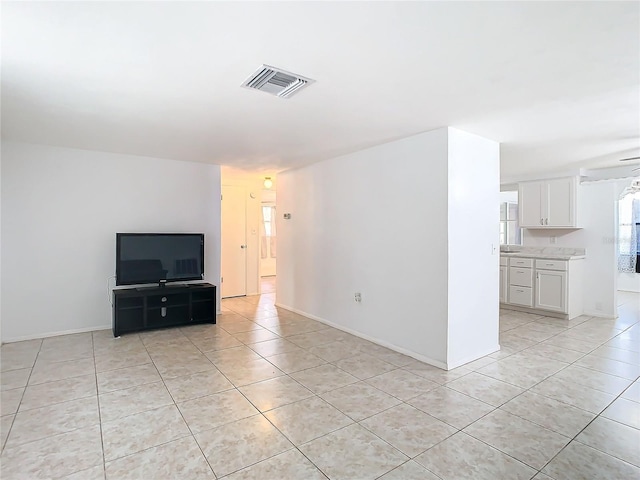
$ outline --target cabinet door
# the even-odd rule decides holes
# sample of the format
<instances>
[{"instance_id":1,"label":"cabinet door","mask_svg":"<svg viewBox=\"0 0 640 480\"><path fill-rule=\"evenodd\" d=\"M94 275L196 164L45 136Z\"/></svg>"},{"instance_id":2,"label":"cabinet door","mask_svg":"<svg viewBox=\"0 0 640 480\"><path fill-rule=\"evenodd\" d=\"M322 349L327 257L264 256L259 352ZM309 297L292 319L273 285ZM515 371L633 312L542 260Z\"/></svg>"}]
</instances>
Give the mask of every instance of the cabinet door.
<instances>
[{"instance_id":1,"label":"cabinet door","mask_svg":"<svg viewBox=\"0 0 640 480\"><path fill-rule=\"evenodd\" d=\"M508 268L507 266L500 266L500 277L499 300L500 303L506 303L507 299L508 284L508 280L507 276Z\"/></svg>"},{"instance_id":2,"label":"cabinet door","mask_svg":"<svg viewBox=\"0 0 640 480\"><path fill-rule=\"evenodd\" d=\"M519 217L521 227L539 227L542 225L543 217L541 213L542 197L542 182L526 182L519 185Z\"/></svg>"},{"instance_id":3,"label":"cabinet door","mask_svg":"<svg viewBox=\"0 0 640 480\"><path fill-rule=\"evenodd\" d=\"M576 226L575 205L575 181L572 177L552 180L545 182L545 190L543 198L543 209L545 222L545 226L563 227L561 226L572 227Z\"/></svg>"},{"instance_id":4,"label":"cabinet door","mask_svg":"<svg viewBox=\"0 0 640 480\"><path fill-rule=\"evenodd\" d=\"M567 313L567 281L566 272L546 270L538 270L536 274L535 301L535 308Z\"/></svg>"}]
</instances>

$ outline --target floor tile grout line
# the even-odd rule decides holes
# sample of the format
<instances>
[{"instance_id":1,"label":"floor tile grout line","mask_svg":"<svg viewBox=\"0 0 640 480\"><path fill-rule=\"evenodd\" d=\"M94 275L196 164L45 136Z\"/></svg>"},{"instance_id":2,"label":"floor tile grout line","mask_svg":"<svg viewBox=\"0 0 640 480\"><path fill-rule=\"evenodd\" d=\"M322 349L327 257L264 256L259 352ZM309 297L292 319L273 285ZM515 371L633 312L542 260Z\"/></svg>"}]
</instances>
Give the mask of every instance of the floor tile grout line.
<instances>
[{"instance_id":1,"label":"floor tile grout line","mask_svg":"<svg viewBox=\"0 0 640 480\"><path fill-rule=\"evenodd\" d=\"M630 385L627 386L623 391L619 393L617 397L616 397L603 409L597 414L595 414L595 417L579 432L572 438L565 435L562 435L570 439L568 443L555 455L539 470L539 472L543 472L541 471L550 463L566 448L572 443L570 442L576 441L577 436L581 433L598 418L601 416L602 412L603 412L616 400L629 388L631 387L631 386L637 379L631 381ZM519 396L529 391L533 388L540 383L541 383L547 379L552 377L556 375L559 372L567 368L575 363L585 356L590 354L594 351L610 341L612 339L608 339L610 340L607 340L590 351L592 352L587 353L578 359L571 363L565 367L564 367L557 372L556 372L543 380L530 387L520 394L518 396ZM548 430L553 431L549 429L532 421L522 417L515 415L522 419L528 421L537 425ZM619 458L604 452L596 448L592 447L591 447L598 451L599 451L604 454L611 456L615 458ZM614 338L621 334L626 330L623 331L617 334L613 337L611 338ZM577 384L580 385L582 387L590 388L590 387L583 385ZM630 326L627 328L631 328L634 324ZM502 452L502 450L500 450L501 452L506 454L506 452ZM538 342L538 344L542 343L543 342ZM604 372L598 372L601 373L606 373ZM502 405L501 406L496 408L496 409L501 407ZM594 389L595 390L599 391L600 390ZM579 408L574 406L573 406L575 408ZM587 412L590 413L594 413L592 412ZM528 347L526 348L530 348L532 347ZM618 377L616 378L620 378L622 377ZM548 397L546 398L550 398L552 397ZM563 402L561 403L565 403L565 404L567 403ZM584 323L583 321L581 324ZM517 396L516 397L513 398L517 398ZM480 373L482 372L477 372ZM492 378L494 377L489 377ZM624 379L627 380L629 379ZM534 393L536 392L531 392ZM602 392L605 393L607 392ZM478 421L477 419L476 422ZM558 432L553 432L556 433ZM479 440L481 439L476 439ZM495 448L497 447L492 447Z\"/></svg>"},{"instance_id":2,"label":"floor tile grout line","mask_svg":"<svg viewBox=\"0 0 640 480\"><path fill-rule=\"evenodd\" d=\"M11 435L11 431L13 430L13 425L14 425L20 411L20 407L24 398L30 380L34 370L37 359L41 350L44 339L40 339L40 344L37 351L30 370L29 375L26 382L19 400L16 410L13 414L14 415L6 437L0 449L0 452L4 452L5 449Z\"/></svg>"},{"instance_id":3,"label":"floor tile grout line","mask_svg":"<svg viewBox=\"0 0 640 480\"><path fill-rule=\"evenodd\" d=\"M599 413L584 427L553 457L544 465L540 472L545 468L569 446L574 441L583 444L576 438L583 432L600 417L605 410L618 399L622 397L621 396L627 389L631 387L632 383L624 390L611 402ZM610 454L590 445L586 445L601 453L626 462L626 463L630 463L615 456Z\"/></svg>"},{"instance_id":4,"label":"floor tile grout line","mask_svg":"<svg viewBox=\"0 0 640 480\"><path fill-rule=\"evenodd\" d=\"M98 382L97 377L98 376L95 358L95 345L93 332L91 336L94 365L94 369L96 393L96 397L98 413L99 428L101 445L102 455L103 478L106 480L107 471L106 466L106 458L105 451L103 430L102 419L102 414L100 406L100 399Z\"/></svg>"},{"instance_id":5,"label":"floor tile grout line","mask_svg":"<svg viewBox=\"0 0 640 480\"><path fill-rule=\"evenodd\" d=\"M153 360L153 358L146 345L143 344L144 348L151 359L154 366L162 382L164 387L173 401L173 405L177 411L188 430L191 437L198 447L205 461L209 467L210 471L214 474L214 477L217 477L213 468L208 459L201 446L195 437L195 435L189 424L183 414L170 390L167 386L164 378ZM170 443L178 439L176 439L166 443ZM191 339L187 339L192 343ZM186 436L182 438L186 438ZM154 446L153 448L158 446Z\"/></svg>"}]
</instances>

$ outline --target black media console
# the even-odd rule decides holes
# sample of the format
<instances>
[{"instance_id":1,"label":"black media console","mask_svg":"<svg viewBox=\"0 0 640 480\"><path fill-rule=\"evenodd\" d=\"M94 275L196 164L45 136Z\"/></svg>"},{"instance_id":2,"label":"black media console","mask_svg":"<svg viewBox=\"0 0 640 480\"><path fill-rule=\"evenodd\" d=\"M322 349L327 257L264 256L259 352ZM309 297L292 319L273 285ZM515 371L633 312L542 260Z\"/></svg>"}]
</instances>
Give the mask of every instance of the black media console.
<instances>
[{"instance_id":1,"label":"black media console","mask_svg":"<svg viewBox=\"0 0 640 480\"><path fill-rule=\"evenodd\" d=\"M116 338L124 333L175 326L205 323L216 323L216 286L206 283L177 286L132 288L113 290L113 333Z\"/></svg>"}]
</instances>

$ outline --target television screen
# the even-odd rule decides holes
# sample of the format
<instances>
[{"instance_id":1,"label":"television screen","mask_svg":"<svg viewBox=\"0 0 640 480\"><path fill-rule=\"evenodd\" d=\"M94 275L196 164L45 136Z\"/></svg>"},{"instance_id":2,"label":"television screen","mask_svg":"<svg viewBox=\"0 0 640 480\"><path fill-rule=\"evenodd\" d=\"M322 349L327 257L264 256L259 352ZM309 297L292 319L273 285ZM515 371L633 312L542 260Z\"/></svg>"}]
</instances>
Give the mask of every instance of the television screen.
<instances>
[{"instance_id":1,"label":"television screen","mask_svg":"<svg viewBox=\"0 0 640 480\"><path fill-rule=\"evenodd\" d=\"M172 282L203 279L204 271L204 234L124 233L116 233L116 285L125 285Z\"/></svg>"}]
</instances>

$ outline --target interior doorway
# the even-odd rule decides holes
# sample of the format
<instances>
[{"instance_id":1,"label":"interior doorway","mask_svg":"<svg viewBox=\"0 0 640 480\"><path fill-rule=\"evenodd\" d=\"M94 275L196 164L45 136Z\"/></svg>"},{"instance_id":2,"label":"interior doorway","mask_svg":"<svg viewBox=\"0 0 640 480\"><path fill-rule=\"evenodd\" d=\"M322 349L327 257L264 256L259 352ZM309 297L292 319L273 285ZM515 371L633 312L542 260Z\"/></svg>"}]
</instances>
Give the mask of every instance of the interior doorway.
<instances>
[{"instance_id":1,"label":"interior doorway","mask_svg":"<svg viewBox=\"0 0 640 480\"><path fill-rule=\"evenodd\" d=\"M275 277L276 273L277 240L276 221L277 214L276 201L276 191L269 189L264 189L262 193L261 209L260 244L260 273L261 279L268 277ZM262 281L261 285L265 284Z\"/></svg>"},{"instance_id":2,"label":"interior doorway","mask_svg":"<svg viewBox=\"0 0 640 480\"><path fill-rule=\"evenodd\" d=\"M221 296L225 298L247 295L246 273L247 269L247 243L246 220L246 188L239 186L226 186L222 185L221 212Z\"/></svg>"},{"instance_id":3,"label":"interior doorway","mask_svg":"<svg viewBox=\"0 0 640 480\"><path fill-rule=\"evenodd\" d=\"M640 178L635 178L630 183L621 193L618 201L617 248L618 283L619 297L621 292L629 292L640 293Z\"/></svg>"},{"instance_id":4,"label":"interior doorway","mask_svg":"<svg viewBox=\"0 0 640 480\"><path fill-rule=\"evenodd\" d=\"M261 277L261 292L263 295L275 293L276 289L276 276L268 276L266 277Z\"/></svg>"}]
</instances>

